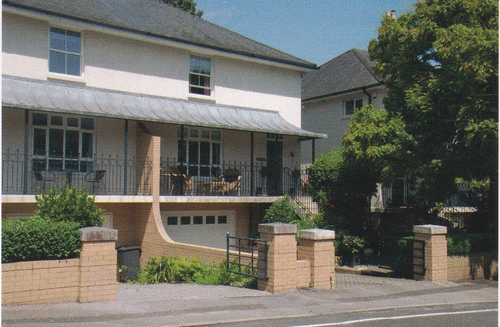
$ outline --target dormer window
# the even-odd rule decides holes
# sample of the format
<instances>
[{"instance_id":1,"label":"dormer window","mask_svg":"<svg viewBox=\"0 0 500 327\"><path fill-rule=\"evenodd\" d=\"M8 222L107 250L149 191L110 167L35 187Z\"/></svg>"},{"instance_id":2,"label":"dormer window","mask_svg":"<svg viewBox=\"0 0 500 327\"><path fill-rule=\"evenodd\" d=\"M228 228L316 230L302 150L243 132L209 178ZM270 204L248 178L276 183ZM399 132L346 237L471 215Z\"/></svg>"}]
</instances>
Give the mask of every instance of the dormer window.
<instances>
[{"instance_id":1,"label":"dormer window","mask_svg":"<svg viewBox=\"0 0 500 327\"><path fill-rule=\"evenodd\" d=\"M49 72L77 76L81 76L81 61L82 57L81 48L81 37L80 33L56 28L50 28L50 40L49 63Z\"/></svg>"},{"instance_id":2,"label":"dormer window","mask_svg":"<svg viewBox=\"0 0 500 327\"><path fill-rule=\"evenodd\" d=\"M211 60L208 58L199 57L195 56L191 56L190 59L189 89L189 93L210 96L211 94Z\"/></svg>"}]
</instances>

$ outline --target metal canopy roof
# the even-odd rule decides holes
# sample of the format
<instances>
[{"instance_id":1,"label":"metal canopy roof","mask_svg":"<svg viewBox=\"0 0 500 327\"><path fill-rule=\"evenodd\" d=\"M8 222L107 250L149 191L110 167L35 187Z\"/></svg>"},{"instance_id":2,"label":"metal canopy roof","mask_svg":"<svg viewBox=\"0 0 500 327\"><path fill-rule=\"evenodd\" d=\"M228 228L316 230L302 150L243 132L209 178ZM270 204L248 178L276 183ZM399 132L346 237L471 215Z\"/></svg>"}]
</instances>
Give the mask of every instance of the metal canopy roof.
<instances>
[{"instance_id":1,"label":"metal canopy roof","mask_svg":"<svg viewBox=\"0 0 500 327\"><path fill-rule=\"evenodd\" d=\"M172 124L209 127L214 128L282 134L296 136L303 138L326 138L326 135L303 130L289 123L280 116L278 112L191 101L129 93L87 87L76 84L18 78L4 75L2 79L2 106L7 107L71 114L165 123Z\"/></svg>"}]
</instances>

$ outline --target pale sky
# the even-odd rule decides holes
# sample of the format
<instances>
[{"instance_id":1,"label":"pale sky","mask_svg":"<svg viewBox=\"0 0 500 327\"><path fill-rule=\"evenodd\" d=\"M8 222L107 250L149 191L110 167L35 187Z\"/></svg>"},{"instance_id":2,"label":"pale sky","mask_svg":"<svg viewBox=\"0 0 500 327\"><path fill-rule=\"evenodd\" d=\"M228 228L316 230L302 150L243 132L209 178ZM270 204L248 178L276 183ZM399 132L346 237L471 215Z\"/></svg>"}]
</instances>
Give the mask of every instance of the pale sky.
<instances>
[{"instance_id":1,"label":"pale sky","mask_svg":"<svg viewBox=\"0 0 500 327\"><path fill-rule=\"evenodd\" d=\"M377 30L383 16L387 11L396 10L397 16L412 9L416 0L243 0L196 0L197 8L204 11L203 18L211 22L277 49L314 63L319 66L337 56L353 48L357 48L367 50L370 39L377 37Z\"/></svg>"}]
</instances>

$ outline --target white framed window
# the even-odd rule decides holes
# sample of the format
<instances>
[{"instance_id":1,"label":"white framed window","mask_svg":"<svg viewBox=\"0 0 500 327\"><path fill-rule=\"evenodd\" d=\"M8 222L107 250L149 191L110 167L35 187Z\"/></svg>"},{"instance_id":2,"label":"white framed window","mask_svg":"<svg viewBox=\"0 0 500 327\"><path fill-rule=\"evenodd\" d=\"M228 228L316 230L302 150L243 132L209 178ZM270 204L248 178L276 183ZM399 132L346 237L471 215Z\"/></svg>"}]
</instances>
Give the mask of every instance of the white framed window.
<instances>
[{"instance_id":1,"label":"white framed window","mask_svg":"<svg viewBox=\"0 0 500 327\"><path fill-rule=\"evenodd\" d=\"M197 56L191 56L190 59L189 87L189 93L194 94L209 96L211 95L211 59Z\"/></svg>"},{"instance_id":2,"label":"white framed window","mask_svg":"<svg viewBox=\"0 0 500 327\"><path fill-rule=\"evenodd\" d=\"M355 110L361 108L363 105L363 100L361 99L357 99L355 100L351 100L345 101L344 106L344 116L348 117L353 115Z\"/></svg>"},{"instance_id":3,"label":"white framed window","mask_svg":"<svg viewBox=\"0 0 500 327\"><path fill-rule=\"evenodd\" d=\"M70 171L89 172L93 170L93 162L94 136L95 122L93 118L41 113L32 113L33 147L33 168L42 171Z\"/></svg>"},{"instance_id":4,"label":"white framed window","mask_svg":"<svg viewBox=\"0 0 500 327\"><path fill-rule=\"evenodd\" d=\"M178 133L179 140L178 143L178 161L181 167L186 169L182 172L192 176L218 176L221 172L221 145L222 133L220 130L216 130L196 128L184 128L184 137L181 139L181 129L179 126Z\"/></svg>"},{"instance_id":5,"label":"white framed window","mask_svg":"<svg viewBox=\"0 0 500 327\"><path fill-rule=\"evenodd\" d=\"M49 48L49 72L54 73L76 76L81 76L82 58L81 33L70 31L58 28L50 27Z\"/></svg>"}]
</instances>

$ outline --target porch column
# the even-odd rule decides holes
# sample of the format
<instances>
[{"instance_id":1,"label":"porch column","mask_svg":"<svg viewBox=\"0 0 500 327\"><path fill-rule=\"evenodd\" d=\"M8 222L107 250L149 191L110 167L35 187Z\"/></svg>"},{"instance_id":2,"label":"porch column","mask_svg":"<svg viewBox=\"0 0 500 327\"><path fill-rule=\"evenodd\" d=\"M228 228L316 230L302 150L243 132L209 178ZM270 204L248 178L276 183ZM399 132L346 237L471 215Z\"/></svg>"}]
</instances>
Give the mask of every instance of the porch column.
<instances>
[{"instance_id":1,"label":"porch column","mask_svg":"<svg viewBox=\"0 0 500 327\"><path fill-rule=\"evenodd\" d=\"M415 241L425 241L424 252L424 264L425 274L423 277L424 280L434 282L438 282L447 281L448 275L447 268L448 270L447 259L447 240L446 242L447 227L435 225L417 225L413 227L413 231L415 234Z\"/></svg>"},{"instance_id":2,"label":"porch column","mask_svg":"<svg viewBox=\"0 0 500 327\"><path fill-rule=\"evenodd\" d=\"M127 174L128 166L127 168L128 160L127 161L128 153L128 120L125 120L125 124L124 147L124 195L127 195Z\"/></svg>"},{"instance_id":3,"label":"porch column","mask_svg":"<svg viewBox=\"0 0 500 327\"><path fill-rule=\"evenodd\" d=\"M251 132L250 142L251 140L250 159L250 195L253 196L254 182L254 132Z\"/></svg>"},{"instance_id":4,"label":"porch column","mask_svg":"<svg viewBox=\"0 0 500 327\"><path fill-rule=\"evenodd\" d=\"M24 146L24 167L23 190L23 194L28 194L28 173L29 169L28 156L28 152L29 144L28 146L29 138L29 111L25 109L25 125Z\"/></svg>"},{"instance_id":5,"label":"porch column","mask_svg":"<svg viewBox=\"0 0 500 327\"><path fill-rule=\"evenodd\" d=\"M312 142L312 156L311 163L314 163L315 159L315 140L313 137Z\"/></svg>"}]
</instances>

